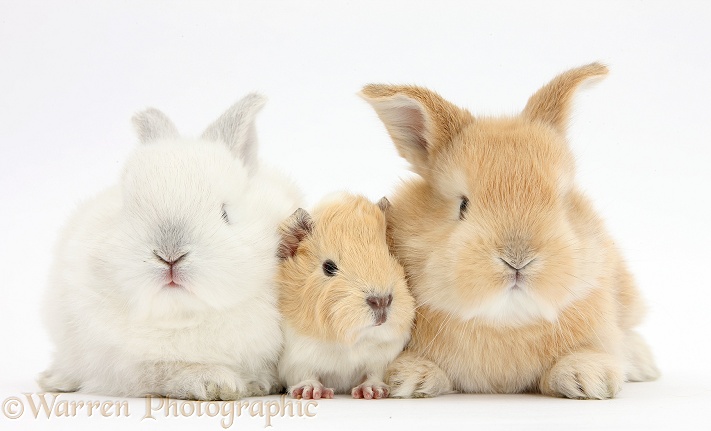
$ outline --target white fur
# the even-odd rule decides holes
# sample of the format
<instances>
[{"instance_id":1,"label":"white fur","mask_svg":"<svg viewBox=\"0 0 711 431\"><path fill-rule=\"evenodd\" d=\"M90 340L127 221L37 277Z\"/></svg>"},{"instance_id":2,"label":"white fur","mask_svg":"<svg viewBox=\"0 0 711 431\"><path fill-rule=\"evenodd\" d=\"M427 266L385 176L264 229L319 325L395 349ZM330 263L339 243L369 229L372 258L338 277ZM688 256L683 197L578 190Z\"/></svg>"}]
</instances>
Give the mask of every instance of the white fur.
<instances>
[{"instance_id":1,"label":"white fur","mask_svg":"<svg viewBox=\"0 0 711 431\"><path fill-rule=\"evenodd\" d=\"M387 388L383 381L386 367L402 350L409 339L410 333L398 333L387 320L382 326L365 328L359 338L352 344L325 341L303 335L291 328L288 323L284 322L285 348L279 363L279 378L287 385L290 395L295 388L309 384L313 381L320 382L324 388L329 388L338 393L349 392L357 386L364 383L366 387L376 387Z\"/></svg>"},{"instance_id":2,"label":"white fur","mask_svg":"<svg viewBox=\"0 0 711 431\"><path fill-rule=\"evenodd\" d=\"M274 278L277 268L278 224L299 206L300 194L289 180L259 165L256 158L242 156L256 154L256 138L252 132L254 117L265 101L253 93L239 102L196 140L176 138L174 125L159 111L151 109L133 118L142 144L127 163L120 186L113 187L81 205L69 221L59 241L44 306L45 319L57 349L52 366L38 378L41 388L48 391L82 391L118 396L143 396L148 394L201 399L226 399L265 394L277 388L276 363L283 344ZM156 253L170 260L187 253L174 267L174 281L183 287L168 287L168 264L159 259ZM230 222L223 220L223 208Z\"/></svg>"}]
</instances>

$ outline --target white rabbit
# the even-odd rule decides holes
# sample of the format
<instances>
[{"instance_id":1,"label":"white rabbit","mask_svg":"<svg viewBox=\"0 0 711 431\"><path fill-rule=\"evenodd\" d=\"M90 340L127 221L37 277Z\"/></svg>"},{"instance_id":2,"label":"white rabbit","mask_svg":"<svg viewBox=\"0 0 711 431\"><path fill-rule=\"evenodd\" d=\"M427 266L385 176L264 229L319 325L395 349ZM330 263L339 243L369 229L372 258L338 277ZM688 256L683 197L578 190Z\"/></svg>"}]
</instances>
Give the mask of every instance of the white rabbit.
<instances>
[{"instance_id":1,"label":"white rabbit","mask_svg":"<svg viewBox=\"0 0 711 431\"><path fill-rule=\"evenodd\" d=\"M252 93L235 104L204 132L201 139L181 139L173 123L159 110L149 109L133 118L141 143L126 165L120 185L110 188L82 205L68 223L58 243L43 314L57 348L52 366L39 376L39 385L46 391L79 391L118 396L144 396L148 394L191 399L227 399L266 394L277 389L276 364L283 343L275 284L279 223L300 206L301 194L288 179L259 165L254 120L266 99Z\"/></svg>"}]
</instances>

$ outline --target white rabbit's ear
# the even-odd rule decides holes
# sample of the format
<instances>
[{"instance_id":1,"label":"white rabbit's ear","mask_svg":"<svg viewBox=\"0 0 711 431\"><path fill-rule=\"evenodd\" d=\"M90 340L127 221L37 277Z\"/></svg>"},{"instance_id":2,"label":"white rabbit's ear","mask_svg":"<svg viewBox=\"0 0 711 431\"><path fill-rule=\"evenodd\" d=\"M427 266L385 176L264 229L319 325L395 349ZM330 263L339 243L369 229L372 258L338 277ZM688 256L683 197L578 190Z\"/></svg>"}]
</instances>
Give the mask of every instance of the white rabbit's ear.
<instances>
[{"instance_id":1,"label":"white rabbit's ear","mask_svg":"<svg viewBox=\"0 0 711 431\"><path fill-rule=\"evenodd\" d=\"M599 63L593 63L588 65L573 69L559 75L531 96L524 109L522 115L530 119L546 122L562 133L566 130L568 121L571 102L576 89L585 81L594 77L602 77L608 73L608 67Z\"/></svg>"},{"instance_id":2,"label":"white rabbit's ear","mask_svg":"<svg viewBox=\"0 0 711 431\"><path fill-rule=\"evenodd\" d=\"M144 144L163 139L173 139L179 137L178 130L169 118L162 112L154 108L150 108L136 114L132 117L132 121L140 142Z\"/></svg>"},{"instance_id":3,"label":"white rabbit's ear","mask_svg":"<svg viewBox=\"0 0 711 431\"><path fill-rule=\"evenodd\" d=\"M371 84L364 87L359 94L373 107L389 133L400 155L411 163L415 172L427 178L431 169L430 156L449 143L456 133L467 124L473 121L473 117L465 110L457 107L430 90L414 86L400 86Z\"/></svg>"},{"instance_id":4,"label":"white rabbit's ear","mask_svg":"<svg viewBox=\"0 0 711 431\"><path fill-rule=\"evenodd\" d=\"M280 237L281 237L277 254L280 259L287 259L294 256L299 246L300 242L313 231L314 223L309 213L302 208L298 208L292 215L283 222L279 228Z\"/></svg>"},{"instance_id":5,"label":"white rabbit's ear","mask_svg":"<svg viewBox=\"0 0 711 431\"><path fill-rule=\"evenodd\" d=\"M256 93L251 93L244 97L230 108L204 131L202 137L209 140L225 142L235 157L239 157L249 169L256 165L258 150L258 143L255 125L256 114L262 109L266 102L266 97Z\"/></svg>"}]
</instances>

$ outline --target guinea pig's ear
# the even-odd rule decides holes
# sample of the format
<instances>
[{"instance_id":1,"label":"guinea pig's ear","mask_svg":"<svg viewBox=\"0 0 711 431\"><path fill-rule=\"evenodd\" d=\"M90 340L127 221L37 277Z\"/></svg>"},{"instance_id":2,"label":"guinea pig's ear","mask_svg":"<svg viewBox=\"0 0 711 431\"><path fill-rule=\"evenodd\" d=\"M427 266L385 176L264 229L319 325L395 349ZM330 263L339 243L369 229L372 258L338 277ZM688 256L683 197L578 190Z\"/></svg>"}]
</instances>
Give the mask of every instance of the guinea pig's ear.
<instances>
[{"instance_id":1,"label":"guinea pig's ear","mask_svg":"<svg viewBox=\"0 0 711 431\"><path fill-rule=\"evenodd\" d=\"M280 259L287 259L294 256L301 241L312 232L314 224L310 214L302 208L298 208L295 212L280 225L279 232L281 238L277 254Z\"/></svg>"},{"instance_id":2,"label":"guinea pig's ear","mask_svg":"<svg viewBox=\"0 0 711 431\"><path fill-rule=\"evenodd\" d=\"M599 63L594 63L573 69L560 74L530 97L522 113L523 116L548 123L562 133L566 130L569 117L570 106L574 92L583 82L590 78L605 76L608 72L608 67Z\"/></svg>"},{"instance_id":3,"label":"guinea pig's ear","mask_svg":"<svg viewBox=\"0 0 711 431\"><path fill-rule=\"evenodd\" d=\"M257 161L258 143L255 124L256 115L262 109L266 102L266 97L256 93L250 93L237 102L223 114L203 132L202 137L209 140L225 142L235 157L239 157L248 168L253 168Z\"/></svg>"},{"instance_id":4,"label":"guinea pig's ear","mask_svg":"<svg viewBox=\"0 0 711 431\"><path fill-rule=\"evenodd\" d=\"M132 122L138 136L140 142L143 144L149 143L161 139L173 139L179 136L177 129L171 120L162 112L154 108L150 108L136 114L132 118Z\"/></svg>"},{"instance_id":5,"label":"guinea pig's ear","mask_svg":"<svg viewBox=\"0 0 711 431\"><path fill-rule=\"evenodd\" d=\"M398 86L375 84L370 84L365 86L359 94L373 107L389 133L400 155L412 165L415 172L427 178L431 169L430 156L440 147L446 145L463 126L471 122L473 118L469 112L450 103L437 94L424 88L413 86Z\"/></svg>"},{"instance_id":6,"label":"guinea pig's ear","mask_svg":"<svg viewBox=\"0 0 711 431\"><path fill-rule=\"evenodd\" d=\"M391 206L390 202L386 197L382 197L377 203L377 205L383 213L386 213Z\"/></svg>"}]
</instances>

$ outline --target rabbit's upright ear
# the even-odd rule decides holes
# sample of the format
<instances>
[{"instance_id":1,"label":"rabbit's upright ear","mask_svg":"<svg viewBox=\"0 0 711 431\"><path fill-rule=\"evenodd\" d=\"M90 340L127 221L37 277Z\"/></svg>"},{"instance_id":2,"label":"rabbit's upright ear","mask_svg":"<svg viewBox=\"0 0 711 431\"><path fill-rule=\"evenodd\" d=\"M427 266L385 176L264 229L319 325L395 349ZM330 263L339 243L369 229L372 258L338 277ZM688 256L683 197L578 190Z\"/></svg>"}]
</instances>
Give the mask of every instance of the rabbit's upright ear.
<instances>
[{"instance_id":1,"label":"rabbit's upright ear","mask_svg":"<svg viewBox=\"0 0 711 431\"><path fill-rule=\"evenodd\" d=\"M178 130L170 119L162 112L154 108L151 108L136 114L132 117L132 121L140 142L144 144L163 139L173 139L179 136Z\"/></svg>"},{"instance_id":2,"label":"rabbit's upright ear","mask_svg":"<svg viewBox=\"0 0 711 431\"><path fill-rule=\"evenodd\" d=\"M417 86L398 86L375 84L365 86L359 94L373 107L389 133L400 155L412 165L415 172L427 178L431 169L431 156L443 146L447 145L462 127L473 121L471 114L445 100L434 92Z\"/></svg>"},{"instance_id":3,"label":"rabbit's upright ear","mask_svg":"<svg viewBox=\"0 0 711 431\"><path fill-rule=\"evenodd\" d=\"M205 139L224 142L230 149L235 157L239 157L249 169L256 166L258 150L258 141L256 133L255 121L257 113L262 109L266 102L266 97L255 93L250 93L237 102L205 130L201 137Z\"/></svg>"},{"instance_id":4,"label":"rabbit's upright ear","mask_svg":"<svg viewBox=\"0 0 711 431\"><path fill-rule=\"evenodd\" d=\"M302 208L298 208L290 217L283 222L279 228L280 237L280 244L277 254L280 259L288 259L295 255L301 241L309 235L313 229L314 223L309 213Z\"/></svg>"},{"instance_id":5,"label":"rabbit's upright ear","mask_svg":"<svg viewBox=\"0 0 711 431\"><path fill-rule=\"evenodd\" d=\"M560 74L530 97L522 115L532 120L539 120L551 125L560 132L564 133L567 127L571 102L576 89L585 81L594 77L602 77L608 73L608 67L599 63L593 63L588 65L573 69Z\"/></svg>"}]
</instances>

